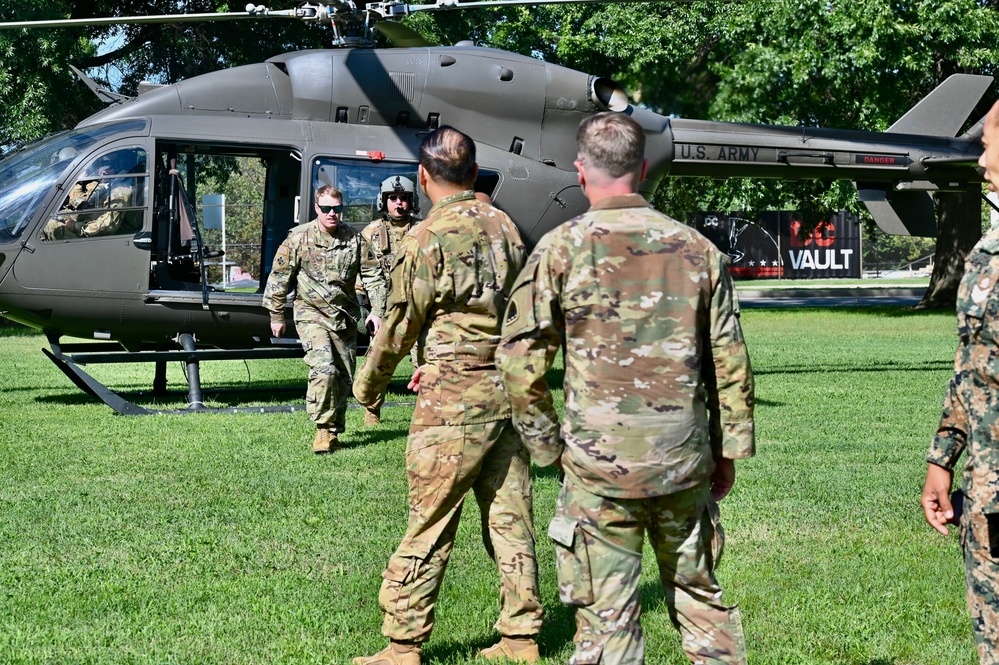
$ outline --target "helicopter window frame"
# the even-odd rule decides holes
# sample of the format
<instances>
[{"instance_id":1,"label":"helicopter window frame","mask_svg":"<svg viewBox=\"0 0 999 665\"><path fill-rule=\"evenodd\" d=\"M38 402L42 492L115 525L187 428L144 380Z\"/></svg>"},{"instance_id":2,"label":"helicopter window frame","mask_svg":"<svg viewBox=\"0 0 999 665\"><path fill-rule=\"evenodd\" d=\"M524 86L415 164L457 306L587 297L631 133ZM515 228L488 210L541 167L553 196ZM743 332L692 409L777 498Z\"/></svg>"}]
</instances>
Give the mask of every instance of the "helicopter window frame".
<instances>
[{"instance_id":1,"label":"helicopter window frame","mask_svg":"<svg viewBox=\"0 0 999 665\"><path fill-rule=\"evenodd\" d=\"M401 175L417 183L417 162L393 161L376 161L326 156L315 156L312 160L312 171L310 175L310 188L307 199L303 203L305 215L300 222L313 220L316 216L314 209L315 195L319 188L326 185L332 185L342 192L344 209L340 219L359 232L374 220L382 217L376 206L382 181L392 176ZM421 196L419 209L429 209L426 198ZM421 193L417 186L417 197Z\"/></svg>"},{"instance_id":2,"label":"helicopter window frame","mask_svg":"<svg viewBox=\"0 0 999 665\"><path fill-rule=\"evenodd\" d=\"M382 216L377 207L381 183L388 178L399 174L417 183L416 192L419 204L415 212L416 219L422 219L425 212L430 210L432 205L418 184L417 161L373 161L355 158L315 155L311 160L310 189L307 200L303 201L304 220L309 221L315 218L314 206L315 194L319 187L332 184L343 193L344 213L340 216L349 226L359 231ZM474 187L475 191L484 193L492 198L501 183L501 174L491 169L480 169ZM372 175L364 177L357 175L366 169ZM346 176L339 173L342 168L348 168Z\"/></svg>"},{"instance_id":3,"label":"helicopter window frame","mask_svg":"<svg viewBox=\"0 0 999 665\"><path fill-rule=\"evenodd\" d=\"M127 141L115 144L95 155L89 156L78 169L72 186L67 186L67 193L55 211L49 213L47 222L39 228L38 239L43 242L72 242L134 235L146 229L150 186L148 150L144 143ZM71 220L78 229L82 219L84 225L99 223L94 233L82 230L66 232L67 222ZM100 221L106 214L117 218L109 232L100 226ZM114 173L101 173L101 164L110 162L116 164ZM86 201L72 200L74 196L85 197ZM122 172L118 167L133 163Z\"/></svg>"}]
</instances>

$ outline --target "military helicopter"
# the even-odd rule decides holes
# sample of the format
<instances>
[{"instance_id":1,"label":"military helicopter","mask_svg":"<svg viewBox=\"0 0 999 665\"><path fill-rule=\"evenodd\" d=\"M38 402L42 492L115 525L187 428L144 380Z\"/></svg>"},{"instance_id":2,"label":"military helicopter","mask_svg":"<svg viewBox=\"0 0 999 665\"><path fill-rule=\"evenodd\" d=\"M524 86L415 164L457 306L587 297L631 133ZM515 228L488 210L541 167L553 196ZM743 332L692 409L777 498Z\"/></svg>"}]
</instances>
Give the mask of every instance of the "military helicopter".
<instances>
[{"instance_id":1,"label":"military helicopter","mask_svg":"<svg viewBox=\"0 0 999 665\"><path fill-rule=\"evenodd\" d=\"M250 4L245 13L192 15L180 20L217 20L277 16L331 24L336 48L296 52L162 86L144 86L134 99L113 93L82 77L110 105L69 131L49 137L0 162L0 315L44 331L52 350L43 350L74 383L124 415L155 412L125 400L82 370L81 364L127 362L156 362L154 392L165 389L165 362L178 359L187 364L189 410L203 410L198 363L205 360L301 356L297 340L272 340L260 296L275 250L294 224L311 218L313 192L326 183L344 190L348 219L371 220L379 182L393 174L415 178L417 147L427 132L448 123L476 140L481 175L475 185L515 220L528 244L588 207L574 170L576 128L584 116L603 111L628 113L646 130L649 171L640 191L649 197L666 175L851 180L880 227L889 233L934 235L933 192L959 190L981 179L975 165L980 153L981 121L960 137L956 135L992 81L990 77L955 74L884 132L751 125L666 117L629 102L628 94L615 81L512 53L469 45L430 47L393 19L415 12L540 2L511 0L413 5L394 0L358 7L348 0L332 4L304 4L281 13ZM206 246L197 218L199 166L210 158L258 159L265 167L259 198L257 281L249 289L233 290L209 282L208 265L226 257ZM0 29L119 22L165 22L179 17L132 18L4 23ZM89 188L105 190L104 202L83 211L71 204ZM374 28L394 36L404 48L372 48ZM88 343L62 343L63 336L96 340Z\"/></svg>"}]
</instances>

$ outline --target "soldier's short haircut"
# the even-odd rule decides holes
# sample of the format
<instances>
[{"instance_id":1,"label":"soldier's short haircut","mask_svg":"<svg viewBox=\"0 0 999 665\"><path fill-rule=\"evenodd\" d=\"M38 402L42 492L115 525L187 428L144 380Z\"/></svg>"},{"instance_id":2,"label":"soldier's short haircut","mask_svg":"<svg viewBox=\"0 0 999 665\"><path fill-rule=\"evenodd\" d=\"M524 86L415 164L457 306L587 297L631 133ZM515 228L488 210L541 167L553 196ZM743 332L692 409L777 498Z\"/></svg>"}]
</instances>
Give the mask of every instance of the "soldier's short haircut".
<instances>
[{"instance_id":1,"label":"soldier's short haircut","mask_svg":"<svg viewBox=\"0 0 999 665\"><path fill-rule=\"evenodd\" d=\"M315 192L315 202L318 206L318 202L322 197L327 196L343 201L343 196L340 190L336 187L332 185L323 185Z\"/></svg>"},{"instance_id":2,"label":"soldier's short haircut","mask_svg":"<svg viewBox=\"0 0 999 665\"><path fill-rule=\"evenodd\" d=\"M453 185L469 187L473 185L476 171L476 148L472 139L453 127L444 125L430 133L421 143L419 153L419 162L434 180Z\"/></svg>"},{"instance_id":3,"label":"soldier's short haircut","mask_svg":"<svg viewBox=\"0 0 999 665\"><path fill-rule=\"evenodd\" d=\"M577 134L577 150L580 156L613 177L618 178L638 170L644 161L645 143L645 134L641 127L630 117L621 113L605 112L588 117L581 122Z\"/></svg>"}]
</instances>

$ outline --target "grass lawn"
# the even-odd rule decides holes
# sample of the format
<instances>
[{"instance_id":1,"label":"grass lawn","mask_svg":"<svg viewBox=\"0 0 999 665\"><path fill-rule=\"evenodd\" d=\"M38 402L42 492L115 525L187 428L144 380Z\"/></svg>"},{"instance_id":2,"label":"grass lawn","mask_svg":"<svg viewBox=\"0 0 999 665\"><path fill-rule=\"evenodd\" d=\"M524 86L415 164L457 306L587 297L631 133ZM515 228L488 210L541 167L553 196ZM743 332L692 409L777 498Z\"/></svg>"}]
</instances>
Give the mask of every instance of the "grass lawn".
<instances>
[{"instance_id":1,"label":"grass lawn","mask_svg":"<svg viewBox=\"0 0 999 665\"><path fill-rule=\"evenodd\" d=\"M45 338L21 328L0 329L0 663L341 663L383 647L377 598L381 571L403 532L407 513L403 451L411 408L386 407L382 426L364 430L359 409L349 410L346 450L319 458L309 452L313 431L304 412L123 417L79 392L40 352ZM739 464L737 486L721 506L728 542L719 573L728 599L741 604L751 663L976 664L956 537L940 537L924 524L918 504L926 448L936 424L955 344L953 315L893 309L753 310L743 316L757 377L758 456ZM424 651L424 663L463 663L495 639L497 577L479 542L477 508L468 505L438 609L436 631ZM302 399L305 367L299 360L202 364L205 389L264 381L297 389L277 396L256 393L250 398L263 404ZM651 557L647 557L643 591L648 664L685 663L667 614ZM541 650L550 663L565 662L571 651L572 614L557 602L551 543L541 536L539 554L547 622ZM148 389L152 368L96 366L91 373L120 390ZM543 535L555 506L556 480L550 469L535 469L537 531ZM403 400L407 367L399 369L390 400ZM170 388L184 387L179 368L170 367Z\"/></svg>"}]
</instances>

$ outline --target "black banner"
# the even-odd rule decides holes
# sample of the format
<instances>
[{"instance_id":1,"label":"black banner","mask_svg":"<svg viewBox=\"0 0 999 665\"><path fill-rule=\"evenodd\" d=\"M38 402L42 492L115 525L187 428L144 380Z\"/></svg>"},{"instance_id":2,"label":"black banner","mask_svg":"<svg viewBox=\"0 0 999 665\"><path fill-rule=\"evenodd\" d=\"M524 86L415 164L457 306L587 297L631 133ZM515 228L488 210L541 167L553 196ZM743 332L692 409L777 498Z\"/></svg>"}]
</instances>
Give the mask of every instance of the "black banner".
<instances>
[{"instance_id":1,"label":"black banner","mask_svg":"<svg viewBox=\"0 0 999 665\"><path fill-rule=\"evenodd\" d=\"M731 258L729 269L735 279L772 279L857 278L861 277L860 254L860 224L856 216L841 211L819 224L809 233L802 232L800 218L795 211L766 211L759 213L735 213L701 212L688 215L688 224L702 233Z\"/></svg>"}]
</instances>

